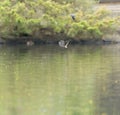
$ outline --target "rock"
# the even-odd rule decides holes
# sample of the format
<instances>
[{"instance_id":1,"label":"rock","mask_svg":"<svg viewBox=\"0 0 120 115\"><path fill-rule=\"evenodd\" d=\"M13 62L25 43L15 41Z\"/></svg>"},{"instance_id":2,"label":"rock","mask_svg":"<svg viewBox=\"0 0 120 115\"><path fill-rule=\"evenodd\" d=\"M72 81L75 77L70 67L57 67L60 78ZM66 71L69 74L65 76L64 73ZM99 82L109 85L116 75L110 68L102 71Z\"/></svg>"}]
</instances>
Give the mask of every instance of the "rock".
<instances>
[{"instance_id":1,"label":"rock","mask_svg":"<svg viewBox=\"0 0 120 115\"><path fill-rule=\"evenodd\" d=\"M112 3L116 2L120 2L120 0L99 0L100 3L107 3L112 2Z\"/></svg>"},{"instance_id":2,"label":"rock","mask_svg":"<svg viewBox=\"0 0 120 115\"><path fill-rule=\"evenodd\" d=\"M119 43L120 43L120 34L115 33L113 34L109 34L105 35L102 39L107 42L108 41Z\"/></svg>"}]
</instances>

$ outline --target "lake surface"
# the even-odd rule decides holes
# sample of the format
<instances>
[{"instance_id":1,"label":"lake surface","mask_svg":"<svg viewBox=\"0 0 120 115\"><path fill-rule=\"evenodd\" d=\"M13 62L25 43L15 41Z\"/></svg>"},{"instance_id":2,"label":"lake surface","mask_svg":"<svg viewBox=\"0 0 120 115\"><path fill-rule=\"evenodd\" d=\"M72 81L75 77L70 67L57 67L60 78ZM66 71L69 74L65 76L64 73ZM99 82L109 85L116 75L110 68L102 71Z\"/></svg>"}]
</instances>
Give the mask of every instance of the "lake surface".
<instances>
[{"instance_id":1,"label":"lake surface","mask_svg":"<svg viewBox=\"0 0 120 115\"><path fill-rule=\"evenodd\" d=\"M88 45L90 46L82 45L84 46L76 45L71 45L66 49L60 47L56 45L51 45L37 46L29 47L20 45L22 46L0 46L0 115L120 115L120 45L114 45L94 46Z\"/></svg>"}]
</instances>

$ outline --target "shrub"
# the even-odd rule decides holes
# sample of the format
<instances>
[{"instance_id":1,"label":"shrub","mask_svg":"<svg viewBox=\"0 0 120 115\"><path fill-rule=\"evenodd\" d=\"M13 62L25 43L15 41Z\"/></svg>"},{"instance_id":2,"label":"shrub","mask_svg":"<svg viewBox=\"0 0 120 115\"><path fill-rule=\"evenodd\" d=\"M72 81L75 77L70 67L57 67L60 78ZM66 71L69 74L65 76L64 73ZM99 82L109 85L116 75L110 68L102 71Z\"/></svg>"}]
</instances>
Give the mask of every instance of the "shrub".
<instances>
[{"instance_id":1,"label":"shrub","mask_svg":"<svg viewBox=\"0 0 120 115\"><path fill-rule=\"evenodd\" d=\"M83 10L82 5L76 10L75 11L74 4L66 3L61 4L57 2L49 0L43 1L45 0L33 0L35 1L29 0L21 0L17 1L15 0L11 1L9 0L1 1L0 1L0 34L1 36L6 38L10 36L17 36L28 35L35 36L36 33L40 33L38 34L40 35L42 29L49 29L50 34L56 34L61 33L71 38L81 39L85 39L102 38L103 35L110 31L111 31L113 24L114 26L117 22L119 18L113 18L109 17L109 12L103 8L99 9L94 10L96 11L90 10L92 11L91 13L89 8L89 10ZM71 18L70 14L71 14L74 13L75 15L75 21ZM87 4L87 0L85 0L83 4ZM78 1L82 4L83 1Z\"/></svg>"}]
</instances>

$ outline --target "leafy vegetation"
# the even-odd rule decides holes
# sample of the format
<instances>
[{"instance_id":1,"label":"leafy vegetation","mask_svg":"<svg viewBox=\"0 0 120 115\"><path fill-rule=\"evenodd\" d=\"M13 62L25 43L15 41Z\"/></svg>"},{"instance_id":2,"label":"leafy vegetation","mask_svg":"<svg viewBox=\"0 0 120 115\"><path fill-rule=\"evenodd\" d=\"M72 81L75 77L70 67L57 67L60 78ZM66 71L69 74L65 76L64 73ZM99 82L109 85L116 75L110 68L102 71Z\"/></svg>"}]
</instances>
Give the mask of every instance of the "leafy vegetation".
<instances>
[{"instance_id":1,"label":"leafy vegetation","mask_svg":"<svg viewBox=\"0 0 120 115\"><path fill-rule=\"evenodd\" d=\"M115 18L109 17L109 12L105 9L104 8L98 9L95 10L94 8L90 7L93 3L93 2L88 3L88 0L84 0L84 2L81 0L77 0L74 2L71 0L71 2L65 2L61 1L61 3L55 1L47 0L18 0L3 0L5 1L0 1L0 36L6 39L10 37L11 35L15 40L15 37L20 36L18 37L25 36L31 36L39 38L42 34L47 35L52 35L63 34L68 37L70 38L81 39L91 39L95 38L98 39L102 38L102 36L111 30L113 26L118 21L117 18ZM75 20L72 19L70 15L72 14L76 15L75 16ZM89 8L88 6L89 3Z\"/></svg>"}]
</instances>

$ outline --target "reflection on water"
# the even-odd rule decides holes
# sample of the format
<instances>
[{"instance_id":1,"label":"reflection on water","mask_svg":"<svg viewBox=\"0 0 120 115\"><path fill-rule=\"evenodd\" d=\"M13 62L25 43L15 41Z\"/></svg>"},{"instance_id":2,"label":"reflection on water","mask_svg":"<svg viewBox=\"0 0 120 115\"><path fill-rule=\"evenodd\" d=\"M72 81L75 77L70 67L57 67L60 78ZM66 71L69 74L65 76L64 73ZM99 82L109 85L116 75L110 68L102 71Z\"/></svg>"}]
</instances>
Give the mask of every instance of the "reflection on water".
<instances>
[{"instance_id":1,"label":"reflection on water","mask_svg":"<svg viewBox=\"0 0 120 115\"><path fill-rule=\"evenodd\" d=\"M120 115L120 102L119 104L120 96L120 45L95 46L72 46L67 49L61 48L58 46L53 46L49 45L47 46L35 46L31 47L21 46L1 46L0 49L0 114L3 115Z\"/></svg>"}]
</instances>

